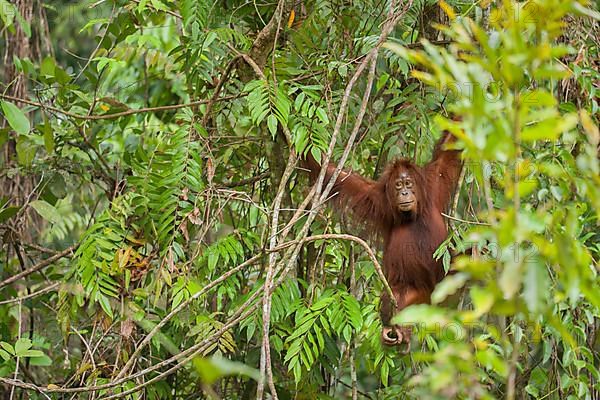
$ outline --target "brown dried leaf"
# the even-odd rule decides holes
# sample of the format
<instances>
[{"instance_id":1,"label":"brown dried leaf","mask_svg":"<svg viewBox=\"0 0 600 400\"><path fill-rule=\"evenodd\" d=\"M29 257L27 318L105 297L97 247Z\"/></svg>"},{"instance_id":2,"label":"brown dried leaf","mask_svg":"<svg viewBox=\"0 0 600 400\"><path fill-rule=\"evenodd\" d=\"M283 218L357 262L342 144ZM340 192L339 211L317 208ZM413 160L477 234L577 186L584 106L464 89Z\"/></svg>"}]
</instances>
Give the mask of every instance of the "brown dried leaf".
<instances>
[{"instance_id":1,"label":"brown dried leaf","mask_svg":"<svg viewBox=\"0 0 600 400\"><path fill-rule=\"evenodd\" d=\"M183 235L186 241L189 241L189 233L188 231L186 222L185 221L181 223L179 228Z\"/></svg>"},{"instance_id":2,"label":"brown dried leaf","mask_svg":"<svg viewBox=\"0 0 600 400\"><path fill-rule=\"evenodd\" d=\"M200 217L199 218L200 212L200 211L196 206L193 211L189 214L188 213L188 218L192 224L197 225L201 225L202 223L202 221Z\"/></svg>"},{"instance_id":3,"label":"brown dried leaf","mask_svg":"<svg viewBox=\"0 0 600 400\"><path fill-rule=\"evenodd\" d=\"M174 256L172 248L169 248L168 252L167 259L166 259L169 271L170 272L172 273L175 269L174 258Z\"/></svg>"},{"instance_id":4,"label":"brown dried leaf","mask_svg":"<svg viewBox=\"0 0 600 400\"><path fill-rule=\"evenodd\" d=\"M121 323L120 333L123 338L128 339L130 338L132 334L135 327L135 325L131 319L127 319Z\"/></svg>"},{"instance_id":5,"label":"brown dried leaf","mask_svg":"<svg viewBox=\"0 0 600 400\"><path fill-rule=\"evenodd\" d=\"M212 158L208 157L207 159L206 166L207 179L209 183L212 183L213 177L214 179L215 169Z\"/></svg>"}]
</instances>

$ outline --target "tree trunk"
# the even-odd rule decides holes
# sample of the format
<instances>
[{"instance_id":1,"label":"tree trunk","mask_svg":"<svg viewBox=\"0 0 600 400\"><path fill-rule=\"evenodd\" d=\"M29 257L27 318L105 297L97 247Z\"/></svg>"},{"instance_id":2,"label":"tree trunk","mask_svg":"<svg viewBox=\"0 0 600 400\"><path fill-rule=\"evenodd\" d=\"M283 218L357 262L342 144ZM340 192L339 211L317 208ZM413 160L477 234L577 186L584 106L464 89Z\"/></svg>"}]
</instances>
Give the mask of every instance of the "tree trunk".
<instances>
[{"instance_id":1,"label":"tree trunk","mask_svg":"<svg viewBox=\"0 0 600 400\"><path fill-rule=\"evenodd\" d=\"M3 56L2 82L8 87L2 90L5 94L19 98L28 98L28 90L26 77L15 68L14 58L32 60L39 59L40 46L35 46L19 22L15 18L14 33L4 30L6 47ZM11 175L5 174L0 177L0 192L9 199L10 205L23 206L35 187L35 177L31 176ZM14 232L18 234L20 241L30 241L37 234L32 230L35 228L38 232L42 222L38 215L30 211L19 214L19 218L14 218L11 224ZM16 137L16 132L9 132L9 139L0 151L0 166L4 171L8 171L17 164ZM14 0L14 5L23 19L30 27L34 28L34 11L36 0ZM5 128L7 123L4 119L1 127ZM43 19L44 14L40 11L39 15ZM43 23L39 26L48 26Z\"/></svg>"}]
</instances>

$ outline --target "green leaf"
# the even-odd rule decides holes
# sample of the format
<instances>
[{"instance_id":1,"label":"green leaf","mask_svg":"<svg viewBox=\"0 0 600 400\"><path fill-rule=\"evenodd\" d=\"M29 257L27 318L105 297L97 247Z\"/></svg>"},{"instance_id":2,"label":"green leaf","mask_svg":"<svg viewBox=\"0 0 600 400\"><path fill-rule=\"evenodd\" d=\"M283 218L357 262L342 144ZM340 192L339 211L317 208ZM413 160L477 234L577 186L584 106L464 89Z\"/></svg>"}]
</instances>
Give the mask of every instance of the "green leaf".
<instances>
[{"instance_id":1,"label":"green leaf","mask_svg":"<svg viewBox=\"0 0 600 400\"><path fill-rule=\"evenodd\" d=\"M275 138L277 131L277 126L278 122L276 117L274 114L270 114L267 118L267 125L270 132L273 138Z\"/></svg>"},{"instance_id":2,"label":"green leaf","mask_svg":"<svg viewBox=\"0 0 600 400\"><path fill-rule=\"evenodd\" d=\"M240 362L232 361L219 356L214 356L209 359L199 357L193 358L193 364L197 372L202 378L202 382L209 384L216 382L217 380L226 376L238 375L250 377L252 379L259 381L260 377L259 371Z\"/></svg>"},{"instance_id":3,"label":"green leaf","mask_svg":"<svg viewBox=\"0 0 600 400\"><path fill-rule=\"evenodd\" d=\"M177 346L174 342L172 338L161 331L159 331L155 336L155 338L170 354L175 355L180 352ZM135 323L147 332L150 332L156 325L156 323L144 318L134 320Z\"/></svg>"},{"instance_id":4,"label":"green leaf","mask_svg":"<svg viewBox=\"0 0 600 400\"><path fill-rule=\"evenodd\" d=\"M436 287L434 291L431 296L431 300L433 304L438 304L445 300L449 296L455 294L458 290L464 286L468 279L468 274L464 273L458 273L458 274L446 276Z\"/></svg>"},{"instance_id":5,"label":"green leaf","mask_svg":"<svg viewBox=\"0 0 600 400\"><path fill-rule=\"evenodd\" d=\"M54 137L52 128L50 123L46 120L44 124L42 126L43 137L44 141L44 145L46 149L47 153L51 154L54 151L55 145Z\"/></svg>"},{"instance_id":6,"label":"green leaf","mask_svg":"<svg viewBox=\"0 0 600 400\"><path fill-rule=\"evenodd\" d=\"M552 186L551 185L550 190L553 196L556 200L561 201L563 197L563 193L562 189L558 186Z\"/></svg>"},{"instance_id":7,"label":"green leaf","mask_svg":"<svg viewBox=\"0 0 600 400\"><path fill-rule=\"evenodd\" d=\"M276 94L275 99L275 107L276 115L279 119L282 125L287 126L289 117L289 114L291 106L291 102L283 90L279 90Z\"/></svg>"},{"instance_id":8,"label":"green leaf","mask_svg":"<svg viewBox=\"0 0 600 400\"><path fill-rule=\"evenodd\" d=\"M52 359L46 355L42 353L40 356L32 357L29 359L31 365L38 366L51 366L52 364Z\"/></svg>"},{"instance_id":9,"label":"green leaf","mask_svg":"<svg viewBox=\"0 0 600 400\"><path fill-rule=\"evenodd\" d=\"M113 314L108 297L102 294L98 293L97 296L97 300L104 311L112 320L113 318Z\"/></svg>"},{"instance_id":10,"label":"green leaf","mask_svg":"<svg viewBox=\"0 0 600 400\"><path fill-rule=\"evenodd\" d=\"M35 209L37 213L41 216L47 221L53 223L57 223L60 219L60 215L55 207L43 200L35 200L30 203L31 207Z\"/></svg>"},{"instance_id":11,"label":"green leaf","mask_svg":"<svg viewBox=\"0 0 600 400\"><path fill-rule=\"evenodd\" d=\"M300 111L303 103L306 97L305 93L303 92L301 92L296 98L294 102L294 108L296 111Z\"/></svg>"},{"instance_id":12,"label":"green leaf","mask_svg":"<svg viewBox=\"0 0 600 400\"><path fill-rule=\"evenodd\" d=\"M323 108L319 107L316 110L316 114L323 124L327 125L329 124L329 120L326 112Z\"/></svg>"},{"instance_id":13,"label":"green leaf","mask_svg":"<svg viewBox=\"0 0 600 400\"><path fill-rule=\"evenodd\" d=\"M122 61L107 57L96 57L92 60L94 61L98 61L97 66L98 71L99 71L103 70L107 65L111 70L117 67L121 67L126 65L127 64L123 61Z\"/></svg>"},{"instance_id":14,"label":"green leaf","mask_svg":"<svg viewBox=\"0 0 600 400\"><path fill-rule=\"evenodd\" d=\"M511 299L517 292L520 288L522 281L523 275L521 265L519 262L515 262L512 260L507 260L504 266L504 268L499 279L499 285L502 290L505 299Z\"/></svg>"},{"instance_id":15,"label":"green leaf","mask_svg":"<svg viewBox=\"0 0 600 400\"><path fill-rule=\"evenodd\" d=\"M389 366L387 362L384 362L381 367L380 371L381 375L381 381L384 386L386 386L388 385L389 377Z\"/></svg>"},{"instance_id":16,"label":"green leaf","mask_svg":"<svg viewBox=\"0 0 600 400\"><path fill-rule=\"evenodd\" d=\"M591 9L583 6L583 5L576 1L573 1L575 2L570 3L574 9L579 14L587 16L596 20L600 20L600 12L597 10ZM596 2L596 6L597 8L597 4Z\"/></svg>"},{"instance_id":17,"label":"green leaf","mask_svg":"<svg viewBox=\"0 0 600 400\"><path fill-rule=\"evenodd\" d=\"M31 27L29 23L18 11L18 9L16 9L17 13L16 14L16 18L20 25L27 38L31 38Z\"/></svg>"},{"instance_id":18,"label":"green leaf","mask_svg":"<svg viewBox=\"0 0 600 400\"><path fill-rule=\"evenodd\" d=\"M208 270L213 271L216 267L219 257L219 253L213 248L212 248L208 250Z\"/></svg>"},{"instance_id":19,"label":"green leaf","mask_svg":"<svg viewBox=\"0 0 600 400\"><path fill-rule=\"evenodd\" d=\"M9 127L5 127L5 128L0 129L0 147L2 147L9 139L9 134L11 130Z\"/></svg>"},{"instance_id":20,"label":"green leaf","mask_svg":"<svg viewBox=\"0 0 600 400\"><path fill-rule=\"evenodd\" d=\"M0 346L1 348L12 356L15 355L15 351L12 345L6 342L2 341L0 341Z\"/></svg>"},{"instance_id":21,"label":"green leaf","mask_svg":"<svg viewBox=\"0 0 600 400\"><path fill-rule=\"evenodd\" d=\"M42 351L38 350L33 350L29 349L31 350L26 350L18 354L19 357L40 357L44 355Z\"/></svg>"},{"instance_id":22,"label":"green leaf","mask_svg":"<svg viewBox=\"0 0 600 400\"><path fill-rule=\"evenodd\" d=\"M45 76L52 77L56 76L55 75L56 63L54 59L52 57L48 56L40 63L40 73Z\"/></svg>"},{"instance_id":23,"label":"green leaf","mask_svg":"<svg viewBox=\"0 0 600 400\"><path fill-rule=\"evenodd\" d=\"M533 125L523 128L521 135L522 141L549 140L556 140L560 134L569 130L576 126L578 119L576 114L568 114L546 119Z\"/></svg>"},{"instance_id":24,"label":"green leaf","mask_svg":"<svg viewBox=\"0 0 600 400\"><path fill-rule=\"evenodd\" d=\"M98 24L104 24L110 21L108 18L96 18L90 20L85 24L83 28L80 29L79 33L81 33L91 27Z\"/></svg>"},{"instance_id":25,"label":"green leaf","mask_svg":"<svg viewBox=\"0 0 600 400\"><path fill-rule=\"evenodd\" d=\"M0 101L4 116L8 122L11 127L19 134L24 135L30 132L30 123L28 119L24 113L15 104L4 101Z\"/></svg>"},{"instance_id":26,"label":"green leaf","mask_svg":"<svg viewBox=\"0 0 600 400\"><path fill-rule=\"evenodd\" d=\"M540 312L543 306L543 301L549 288L549 280L547 271L545 265L539 262L535 262L528 263L524 283L524 289L523 293L528 309L534 313Z\"/></svg>"},{"instance_id":27,"label":"green leaf","mask_svg":"<svg viewBox=\"0 0 600 400\"><path fill-rule=\"evenodd\" d=\"M32 163L37 151L37 147L33 141L28 137L23 135L19 135L16 140L17 159L19 163L24 166L31 166Z\"/></svg>"},{"instance_id":28,"label":"green leaf","mask_svg":"<svg viewBox=\"0 0 600 400\"><path fill-rule=\"evenodd\" d=\"M494 295L488 288L482 288L478 286L473 286L470 290L471 301L472 300L476 315L478 316L482 315L490 310L493 305L495 300Z\"/></svg>"},{"instance_id":29,"label":"green leaf","mask_svg":"<svg viewBox=\"0 0 600 400\"><path fill-rule=\"evenodd\" d=\"M0 349L0 358L1 358L5 361L7 361L12 358L12 355L5 351L6 350Z\"/></svg>"},{"instance_id":30,"label":"green leaf","mask_svg":"<svg viewBox=\"0 0 600 400\"><path fill-rule=\"evenodd\" d=\"M486 350L478 351L476 356L478 361L487 368L491 369L502 377L506 378L508 372L508 368L506 362L501 358L497 355L492 347L488 347Z\"/></svg>"},{"instance_id":31,"label":"green leaf","mask_svg":"<svg viewBox=\"0 0 600 400\"><path fill-rule=\"evenodd\" d=\"M5 26L9 28L12 26L15 16L17 12L15 6L9 2L5 0L0 0L0 18Z\"/></svg>"},{"instance_id":32,"label":"green leaf","mask_svg":"<svg viewBox=\"0 0 600 400\"><path fill-rule=\"evenodd\" d=\"M426 327L446 326L451 321L446 310L439 307L420 304L418 305L413 305L404 309L397 315L392 318L391 322L398 325L411 324L422 324Z\"/></svg>"},{"instance_id":33,"label":"green leaf","mask_svg":"<svg viewBox=\"0 0 600 400\"><path fill-rule=\"evenodd\" d=\"M15 352L15 355L19 357L23 357L26 352L27 351L32 347L32 343L30 339L25 338L21 338L16 341L14 348Z\"/></svg>"},{"instance_id":34,"label":"green leaf","mask_svg":"<svg viewBox=\"0 0 600 400\"><path fill-rule=\"evenodd\" d=\"M10 206L0 210L0 223L2 223L6 221L12 217L17 214L17 212L22 208L20 207L14 206Z\"/></svg>"}]
</instances>

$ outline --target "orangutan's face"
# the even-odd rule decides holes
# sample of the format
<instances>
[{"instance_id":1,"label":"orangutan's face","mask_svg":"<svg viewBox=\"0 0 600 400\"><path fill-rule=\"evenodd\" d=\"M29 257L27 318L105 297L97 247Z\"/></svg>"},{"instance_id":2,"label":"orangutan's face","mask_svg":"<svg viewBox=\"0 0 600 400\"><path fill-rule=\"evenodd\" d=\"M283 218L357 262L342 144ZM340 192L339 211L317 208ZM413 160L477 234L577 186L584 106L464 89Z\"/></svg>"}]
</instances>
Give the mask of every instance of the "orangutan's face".
<instances>
[{"instance_id":1,"label":"orangutan's face","mask_svg":"<svg viewBox=\"0 0 600 400\"><path fill-rule=\"evenodd\" d=\"M410 175L406 172L401 172L398 178L395 183L397 206L400 211L405 212L416 212L417 208L417 197L415 193L416 189L414 185L414 181Z\"/></svg>"}]
</instances>

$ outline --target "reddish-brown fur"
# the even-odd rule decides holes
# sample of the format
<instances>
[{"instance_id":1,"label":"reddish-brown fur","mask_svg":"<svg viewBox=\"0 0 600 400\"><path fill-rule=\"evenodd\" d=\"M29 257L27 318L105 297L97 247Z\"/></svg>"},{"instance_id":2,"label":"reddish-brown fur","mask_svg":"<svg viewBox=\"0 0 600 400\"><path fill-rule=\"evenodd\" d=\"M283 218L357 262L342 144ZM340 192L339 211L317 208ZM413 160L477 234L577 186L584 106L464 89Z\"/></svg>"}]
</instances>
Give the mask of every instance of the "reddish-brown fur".
<instances>
[{"instance_id":1,"label":"reddish-brown fur","mask_svg":"<svg viewBox=\"0 0 600 400\"><path fill-rule=\"evenodd\" d=\"M335 184L332 193L336 194L337 199L351 208L355 217L371 226L382 235L384 242L384 272L396 299L400 310L412 304L429 303L431 294L435 286L444 276L444 271L441 261L433 259L433 254L437 248L447 237L447 230L442 214L446 209L461 171L460 151L444 149L444 145L454 140L447 131L442 136L435 148L430 162L422 168L407 160L398 160L388 165L381 177L376 181L370 180L351 172L341 172ZM415 214L400 211L396 203L395 181L401 172L408 172L414 182L417 207ZM384 293L382 297L381 314L384 326L388 325L393 312L389 298ZM307 163L313 179L317 176L321 168L313 157L309 155ZM334 164L328 164L325 185L329 180L336 168ZM399 342L406 341L409 334L405 331L399 332Z\"/></svg>"}]
</instances>

